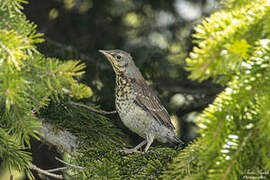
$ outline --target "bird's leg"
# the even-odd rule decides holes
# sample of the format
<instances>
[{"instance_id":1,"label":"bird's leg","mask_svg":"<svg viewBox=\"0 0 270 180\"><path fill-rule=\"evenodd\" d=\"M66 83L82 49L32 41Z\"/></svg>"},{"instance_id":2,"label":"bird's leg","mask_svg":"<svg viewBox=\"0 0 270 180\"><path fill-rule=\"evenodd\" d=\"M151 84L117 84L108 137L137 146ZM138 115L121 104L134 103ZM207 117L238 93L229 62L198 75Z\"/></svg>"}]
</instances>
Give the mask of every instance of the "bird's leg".
<instances>
[{"instance_id":1,"label":"bird's leg","mask_svg":"<svg viewBox=\"0 0 270 180\"><path fill-rule=\"evenodd\" d=\"M138 149L143 146L143 145L147 143L147 141L145 140L143 141L133 148L129 149L125 149L123 150L126 154L127 153L139 152Z\"/></svg>"},{"instance_id":2,"label":"bird's leg","mask_svg":"<svg viewBox=\"0 0 270 180\"><path fill-rule=\"evenodd\" d=\"M147 144L144 150L144 152L147 152L152 143L154 139L154 137L148 137L147 140Z\"/></svg>"}]
</instances>

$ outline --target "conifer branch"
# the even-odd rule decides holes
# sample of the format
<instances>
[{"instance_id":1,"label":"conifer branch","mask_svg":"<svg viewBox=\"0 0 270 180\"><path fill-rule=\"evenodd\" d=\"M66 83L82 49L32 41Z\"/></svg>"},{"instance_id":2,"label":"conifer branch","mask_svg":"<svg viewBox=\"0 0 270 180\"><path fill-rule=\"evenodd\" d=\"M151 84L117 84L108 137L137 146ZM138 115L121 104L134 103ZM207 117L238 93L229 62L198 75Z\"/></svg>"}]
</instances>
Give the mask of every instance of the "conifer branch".
<instances>
[{"instance_id":1,"label":"conifer branch","mask_svg":"<svg viewBox=\"0 0 270 180\"><path fill-rule=\"evenodd\" d=\"M63 171L69 168L67 167L59 167L61 168L56 168L48 170L45 171L49 172L52 172Z\"/></svg>"},{"instance_id":2,"label":"conifer branch","mask_svg":"<svg viewBox=\"0 0 270 180\"><path fill-rule=\"evenodd\" d=\"M64 130L58 129L56 133L54 127L54 126L49 123L45 122L46 121L42 119L38 119L42 124L42 126L40 130L38 131L40 132L43 139L49 143L57 147L58 149L71 154L75 154L77 153L77 149L79 142L77 139L77 137L72 135L71 133L66 130Z\"/></svg>"},{"instance_id":3,"label":"conifer branch","mask_svg":"<svg viewBox=\"0 0 270 180\"><path fill-rule=\"evenodd\" d=\"M226 180L226 179L230 172L233 165L234 163L235 165L236 159L240 153L246 145L251 136L255 133L256 129L254 129L250 131L244 139L240 146L237 150L235 154L234 158L231 162L229 166L227 167L225 172L222 178L222 180Z\"/></svg>"},{"instance_id":4,"label":"conifer branch","mask_svg":"<svg viewBox=\"0 0 270 180\"><path fill-rule=\"evenodd\" d=\"M74 168L77 169L81 169L81 170L85 168L80 166L79 166L68 163L62 160L57 157L55 157L55 159L62 163L66 165L66 167L54 168L55 169L44 170L40 168L33 164L29 164L29 165L31 169L36 171L47 176L48 176L58 179L63 179L63 176L61 175L52 173L52 172L63 171L68 169L68 167Z\"/></svg>"},{"instance_id":5,"label":"conifer branch","mask_svg":"<svg viewBox=\"0 0 270 180\"><path fill-rule=\"evenodd\" d=\"M72 105L79 106L84 108L92 112L93 112L104 115L112 114L116 114L117 112L116 110L112 111L110 111L98 110L92 107L82 104L73 102L74 101L69 101L68 103Z\"/></svg>"},{"instance_id":6,"label":"conifer branch","mask_svg":"<svg viewBox=\"0 0 270 180\"><path fill-rule=\"evenodd\" d=\"M80 166L71 164L66 162L62 160L57 157L55 157L55 159L64 164L67 166L78 169L82 169L81 170L86 168Z\"/></svg>"},{"instance_id":7,"label":"conifer branch","mask_svg":"<svg viewBox=\"0 0 270 180\"><path fill-rule=\"evenodd\" d=\"M36 171L47 176L52 177L58 179L64 179L62 175L55 174L47 171L48 170L44 170L40 168L33 164L30 164L30 167L31 169Z\"/></svg>"}]
</instances>

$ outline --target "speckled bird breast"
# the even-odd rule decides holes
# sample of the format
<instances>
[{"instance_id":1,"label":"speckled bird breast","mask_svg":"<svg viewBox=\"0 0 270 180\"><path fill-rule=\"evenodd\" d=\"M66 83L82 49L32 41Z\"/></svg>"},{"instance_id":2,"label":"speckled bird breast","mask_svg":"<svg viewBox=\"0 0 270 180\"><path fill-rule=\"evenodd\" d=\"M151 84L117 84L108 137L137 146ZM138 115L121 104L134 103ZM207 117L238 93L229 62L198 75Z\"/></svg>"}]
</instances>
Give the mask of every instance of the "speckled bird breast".
<instances>
[{"instance_id":1,"label":"speckled bird breast","mask_svg":"<svg viewBox=\"0 0 270 180\"><path fill-rule=\"evenodd\" d=\"M123 77L117 77L116 84L117 82L116 91L116 95L115 99L116 109L121 119L125 126L126 126L132 131L145 138L145 134L144 134L147 127L148 126L145 121L146 119L147 113L144 111L136 104L134 102L135 99L137 94L136 93L132 87L132 85L135 81L134 79Z\"/></svg>"},{"instance_id":2,"label":"speckled bird breast","mask_svg":"<svg viewBox=\"0 0 270 180\"><path fill-rule=\"evenodd\" d=\"M130 106L133 102L136 97L136 95L132 87L132 85L135 81L135 79L124 77L126 76L117 76L116 83L116 91L115 98L116 108L119 114L122 113L128 113Z\"/></svg>"}]
</instances>

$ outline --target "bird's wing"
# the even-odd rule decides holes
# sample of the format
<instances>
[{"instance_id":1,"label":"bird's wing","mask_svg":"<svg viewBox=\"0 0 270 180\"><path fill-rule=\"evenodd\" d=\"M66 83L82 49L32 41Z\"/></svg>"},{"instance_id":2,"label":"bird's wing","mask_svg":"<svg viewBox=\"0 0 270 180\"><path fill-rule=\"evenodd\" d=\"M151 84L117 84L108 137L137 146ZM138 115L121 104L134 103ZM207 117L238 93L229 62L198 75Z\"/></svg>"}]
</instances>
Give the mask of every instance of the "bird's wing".
<instances>
[{"instance_id":1,"label":"bird's wing","mask_svg":"<svg viewBox=\"0 0 270 180\"><path fill-rule=\"evenodd\" d=\"M174 130L175 129L172 123L171 122L170 117L168 113L164 107L161 103L155 92L153 91L151 87L149 87L143 79L138 79L134 84L134 89L136 93L137 91L137 95L135 99L135 103L141 107L145 110L149 112L155 119L159 123L163 125L164 125L170 129Z\"/></svg>"}]
</instances>

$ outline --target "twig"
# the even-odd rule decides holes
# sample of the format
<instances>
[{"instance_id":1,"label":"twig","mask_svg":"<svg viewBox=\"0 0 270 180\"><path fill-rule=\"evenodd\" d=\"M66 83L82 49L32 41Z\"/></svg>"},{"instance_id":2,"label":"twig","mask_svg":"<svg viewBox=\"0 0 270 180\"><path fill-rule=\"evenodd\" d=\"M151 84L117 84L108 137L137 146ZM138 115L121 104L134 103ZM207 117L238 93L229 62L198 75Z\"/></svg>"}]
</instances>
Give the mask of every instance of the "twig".
<instances>
[{"instance_id":1,"label":"twig","mask_svg":"<svg viewBox=\"0 0 270 180\"><path fill-rule=\"evenodd\" d=\"M114 114L118 112L116 110L112 111L106 111L94 109L94 108L83 104L72 102L74 101L69 101L68 103L72 105L74 105L82 107L90 111L101 114L105 115L110 114Z\"/></svg>"},{"instance_id":2,"label":"twig","mask_svg":"<svg viewBox=\"0 0 270 180\"><path fill-rule=\"evenodd\" d=\"M55 159L68 166L73 168L80 169L86 169L83 167L79 166L68 163L62 160L57 157L55 157Z\"/></svg>"},{"instance_id":3,"label":"twig","mask_svg":"<svg viewBox=\"0 0 270 180\"><path fill-rule=\"evenodd\" d=\"M67 169L69 167L59 167L61 168L56 168L48 170L45 171L49 172L52 172L63 171Z\"/></svg>"},{"instance_id":4,"label":"twig","mask_svg":"<svg viewBox=\"0 0 270 180\"><path fill-rule=\"evenodd\" d=\"M30 163L30 168L38 172L47 176L48 176L58 179L63 179L63 176L61 175L51 173L46 170L41 169L36 166L37 165L31 164Z\"/></svg>"}]
</instances>

